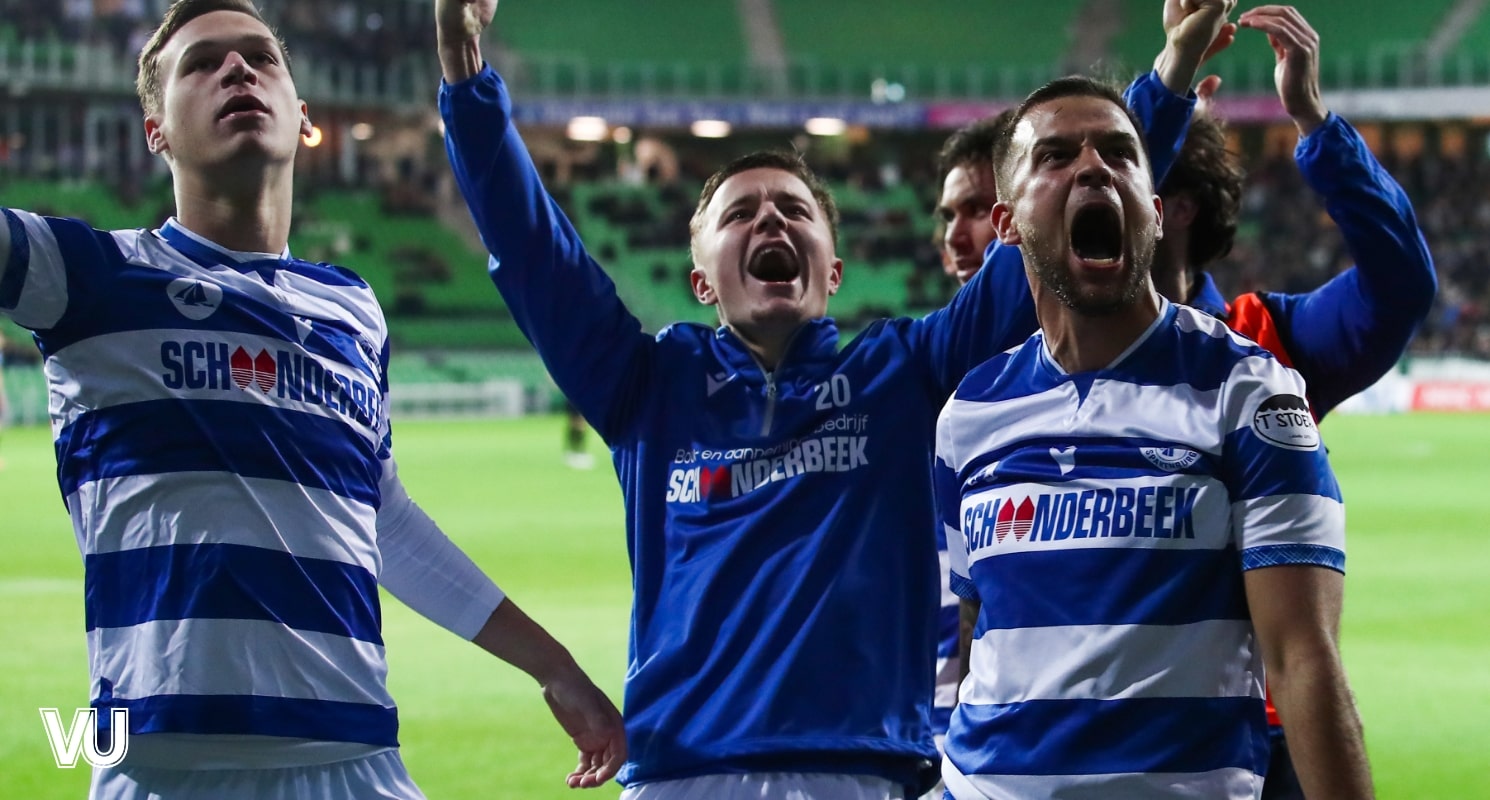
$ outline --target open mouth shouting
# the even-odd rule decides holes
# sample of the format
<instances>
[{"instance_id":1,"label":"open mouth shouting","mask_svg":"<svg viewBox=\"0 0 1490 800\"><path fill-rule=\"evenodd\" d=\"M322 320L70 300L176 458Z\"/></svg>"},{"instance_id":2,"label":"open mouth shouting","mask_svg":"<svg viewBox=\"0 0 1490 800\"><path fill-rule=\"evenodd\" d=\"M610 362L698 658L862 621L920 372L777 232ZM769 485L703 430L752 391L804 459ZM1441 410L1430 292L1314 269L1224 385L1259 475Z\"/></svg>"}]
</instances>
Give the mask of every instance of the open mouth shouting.
<instances>
[{"instance_id":1,"label":"open mouth shouting","mask_svg":"<svg viewBox=\"0 0 1490 800\"><path fill-rule=\"evenodd\" d=\"M749 258L746 264L746 270L749 275L757 280L767 283L789 283L795 281L802 273L802 265L796 252L786 243L772 243L761 246Z\"/></svg>"},{"instance_id":2,"label":"open mouth shouting","mask_svg":"<svg viewBox=\"0 0 1490 800\"><path fill-rule=\"evenodd\" d=\"M1068 225L1071 252L1083 266L1101 269L1116 267L1122 262L1124 246L1124 231L1121 215L1116 207L1107 203L1097 202L1085 205L1077 209Z\"/></svg>"},{"instance_id":3,"label":"open mouth shouting","mask_svg":"<svg viewBox=\"0 0 1490 800\"><path fill-rule=\"evenodd\" d=\"M218 109L217 120L236 119L261 114L269 114L269 108L255 96L247 94L240 94L229 99Z\"/></svg>"}]
</instances>

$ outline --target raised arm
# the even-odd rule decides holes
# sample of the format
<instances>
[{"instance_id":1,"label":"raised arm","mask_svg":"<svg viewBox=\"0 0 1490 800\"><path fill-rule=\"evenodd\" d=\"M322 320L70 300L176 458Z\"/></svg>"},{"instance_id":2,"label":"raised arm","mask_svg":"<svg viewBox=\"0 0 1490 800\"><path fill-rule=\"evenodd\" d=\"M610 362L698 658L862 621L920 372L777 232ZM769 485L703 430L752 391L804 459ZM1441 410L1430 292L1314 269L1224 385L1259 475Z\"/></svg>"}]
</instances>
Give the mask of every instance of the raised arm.
<instances>
[{"instance_id":1,"label":"raised arm","mask_svg":"<svg viewBox=\"0 0 1490 800\"><path fill-rule=\"evenodd\" d=\"M436 7L440 57L446 80L440 91L439 107L446 126L446 145L456 180L491 256L490 273L518 325L535 347L557 384L605 439L612 442L625 435L649 381L653 343L618 298L614 285L589 255L574 228L544 188L527 150L511 121L511 103L501 78L482 61L479 38L496 8L495 0L439 0Z\"/></svg>"},{"instance_id":2,"label":"raised arm","mask_svg":"<svg viewBox=\"0 0 1490 800\"><path fill-rule=\"evenodd\" d=\"M1346 398L1367 388L1393 367L1430 309L1437 289L1433 262L1409 200L1399 184L1383 169L1354 129L1340 116L1329 113L1321 98L1318 73L1319 37L1297 10L1284 6L1262 6L1242 14L1241 25L1266 33L1277 58L1275 78L1282 103L1302 135L1294 155L1305 180L1318 195L1340 231L1356 265L1312 292L1292 295L1270 294L1264 296L1277 318L1292 359L1308 383L1313 410L1320 417Z\"/></svg>"},{"instance_id":3,"label":"raised arm","mask_svg":"<svg viewBox=\"0 0 1490 800\"><path fill-rule=\"evenodd\" d=\"M530 675L540 686L552 713L579 750L579 765L565 780L571 788L600 786L615 776L626 755L622 718L612 702L599 690L560 643L516 606L438 527L408 496L397 475L391 456L385 463L377 521L378 544L383 566L378 580L389 592L420 614Z\"/></svg>"}]
</instances>

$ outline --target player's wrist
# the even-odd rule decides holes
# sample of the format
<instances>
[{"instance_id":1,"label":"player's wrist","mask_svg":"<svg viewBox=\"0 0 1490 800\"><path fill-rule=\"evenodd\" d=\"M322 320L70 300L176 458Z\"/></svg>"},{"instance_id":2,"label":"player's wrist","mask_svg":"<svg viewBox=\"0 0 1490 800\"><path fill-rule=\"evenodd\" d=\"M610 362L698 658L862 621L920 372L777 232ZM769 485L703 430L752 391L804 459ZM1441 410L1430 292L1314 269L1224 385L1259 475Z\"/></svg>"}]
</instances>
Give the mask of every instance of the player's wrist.
<instances>
[{"instance_id":1,"label":"player's wrist","mask_svg":"<svg viewBox=\"0 0 1490 800\"><path fill-rule=\"evenodd\" d=\"M438 54L445 82L452 85L469 79L480 73L484 64L478 39L473 37L446 39L442 37L438 44Z\"/></svg>"}]
</instances>

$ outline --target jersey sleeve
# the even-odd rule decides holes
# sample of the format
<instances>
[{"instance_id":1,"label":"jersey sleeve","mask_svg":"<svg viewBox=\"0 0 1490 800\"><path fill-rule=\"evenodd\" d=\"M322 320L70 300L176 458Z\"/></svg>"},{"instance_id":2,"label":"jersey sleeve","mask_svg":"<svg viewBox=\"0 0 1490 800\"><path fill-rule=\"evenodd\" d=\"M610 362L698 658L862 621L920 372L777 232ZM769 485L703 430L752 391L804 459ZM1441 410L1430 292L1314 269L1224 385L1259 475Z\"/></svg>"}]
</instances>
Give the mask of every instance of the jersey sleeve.
<instances>
[{"instance_id":1,"label":"jersey sleeve","mask_svg":"<svg viewBox=\"0 0 1490 800\"><path fill-rule=\"evenodd\" d=\"M442 85L438 104L446 126L446 146L457 182L490 254L489 272L519 327L535 348L559 387L609 443L625 435L646 396L656 344L622 303L611 280L587 252L575 229L543 186L533 162L511 120L511 102L502 79L487 65L480 74L456 85Z\"/></svg>"},{"instance_id":2,"label":"jersey sleeve","mask_svg":"<svg viewBox=\"0 0 1490 800\"><path fill-rule=\"evenodd\" d=\"M933 464L933 482L936 513L939 525L945 536L950 572L950 589L960 597L972 600L978 599L976 588L970 577L967 548L961 525L961 495L955 466L956 462L944 411L936 432L936 452Z\"/></svg>"},{"instance_id":3,"label":"jersey sleeve","mask_svg":"<svg viewBox=\"0 0 1490 800\"><path fill-rule=\"evenodd\" d=\"M1332 113L1322 126L1300 141L1294 155L1305 180L1322 200L1356 264L1313 291L1301 294L1268 294L1264 296L1277 319L1292 360L1308 382L1314 407L1321 416L1345 399L1373 385L1398 361L1415 331L1431 309L1437 286L1433 261L1407 195L1371 153L1357 132L1342 118Z\"/></svg>"},{"instance_id":4,"label":"jersey sleeve","mask_svg":"<svg viewBox=\"0 0 1490 800\"><path fill-rule=\"evenodd\" d=\"M1223 392L1223 423L1225 427L1221 473L1230 497L1233 542L1241 554L1243 570L1289 564L1315 565L1344 572L1344 510L1339 489L1308 405L1302 378L1270 357L1258 355L1241 359L1234 369Z\"/></svg>"},{"instance_id":5,"label":"jersey sleeve","mask_svg":"<svg viewBox=\"0 0 1490 800\"><path fill-rule=\"evenodd\" d=\"M1193 92L1183 96L1175 94L1166 87L1156 72L1151 70L1135 79L1124 92L1124 100L1143 126L1142 134L1148 151L1156 189L1161 186L1170 168L1178 158L1197 100Z\"/></svg>"},{"instance_id":6,"label":"jersey sleeve","mask_svg":"<svg viewBox=\"0 0 1490 800\"><path fill-rule=\"evenodd\" d=\"M61 248L51 225L45 218L19 210L0 208L0 314L4 314L23 327L33 330L46 330L57 324L64 317L69 301L67 268Z\"/></svg>"}]
</instances>

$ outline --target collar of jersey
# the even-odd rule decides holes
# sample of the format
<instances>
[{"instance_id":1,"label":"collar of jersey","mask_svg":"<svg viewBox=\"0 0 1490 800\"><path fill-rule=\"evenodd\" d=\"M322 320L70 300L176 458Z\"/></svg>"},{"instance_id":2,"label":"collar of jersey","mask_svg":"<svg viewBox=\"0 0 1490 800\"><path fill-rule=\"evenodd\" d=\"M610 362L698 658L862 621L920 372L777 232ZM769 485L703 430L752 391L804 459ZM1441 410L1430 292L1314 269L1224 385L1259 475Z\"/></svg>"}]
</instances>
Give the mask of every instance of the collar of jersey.
<instances>
[{"instance_id":1,"label":"collar of jersey","mask_svg":"<svg viewBox=\"0 0 1490 800\"><path fill-rule=\"evenodd\" d=\"M1191 297L1186 304L1211 316L1224 319L1226 315L1226 302L1209 272L1201 271Z\"/></svg>"},{"instance_id":2,"label":"collar of jersey","mask_svg":"<svg viewBox=\"0 0 1490 800\"><path fill-rule=\"evenodd\" d=\"M181 253L199 265L205 267L227 267L240 272L259 272L268 278L281 263L292 258L287 245L279 256L266 253L234 251L222 247L184 227L176 218L172 217L156 232Z\"/></svg>"},{"instance_id":3,"label":"collar of jersey","mask_svg":"<svg viewBox=\"0 0 1490 800\"><path fill-rule=\"evenodd\" d=\"M1075 375L1066 372L1051 355L1043 331L1039 335L1039 362L1046 371L1063 379L1079 378L1085 376L1091 378L1114 369L1119 366L1152 339L1156 331L1172 322L1176 312L1176 306L1160 295L1161 306L1157 317L1145 331L1139 336L1121 353L1104 367Z\"/></svg>"},{"instance_id":4,"label":"collar of jersey","mask_svg":"<svg viewBox=\"0 0 1490 800\"><path fill-rule=\"evenodd\" d=\"M825 317L805 322L792 337L774 374L778 376L798 370L825 359L831 361L837 353L838 330L834 319ZM716 329L715 339L720 360L735 373L763 374L763 369L747 346L727 326Z\"/></svg>"}]
</instances>

